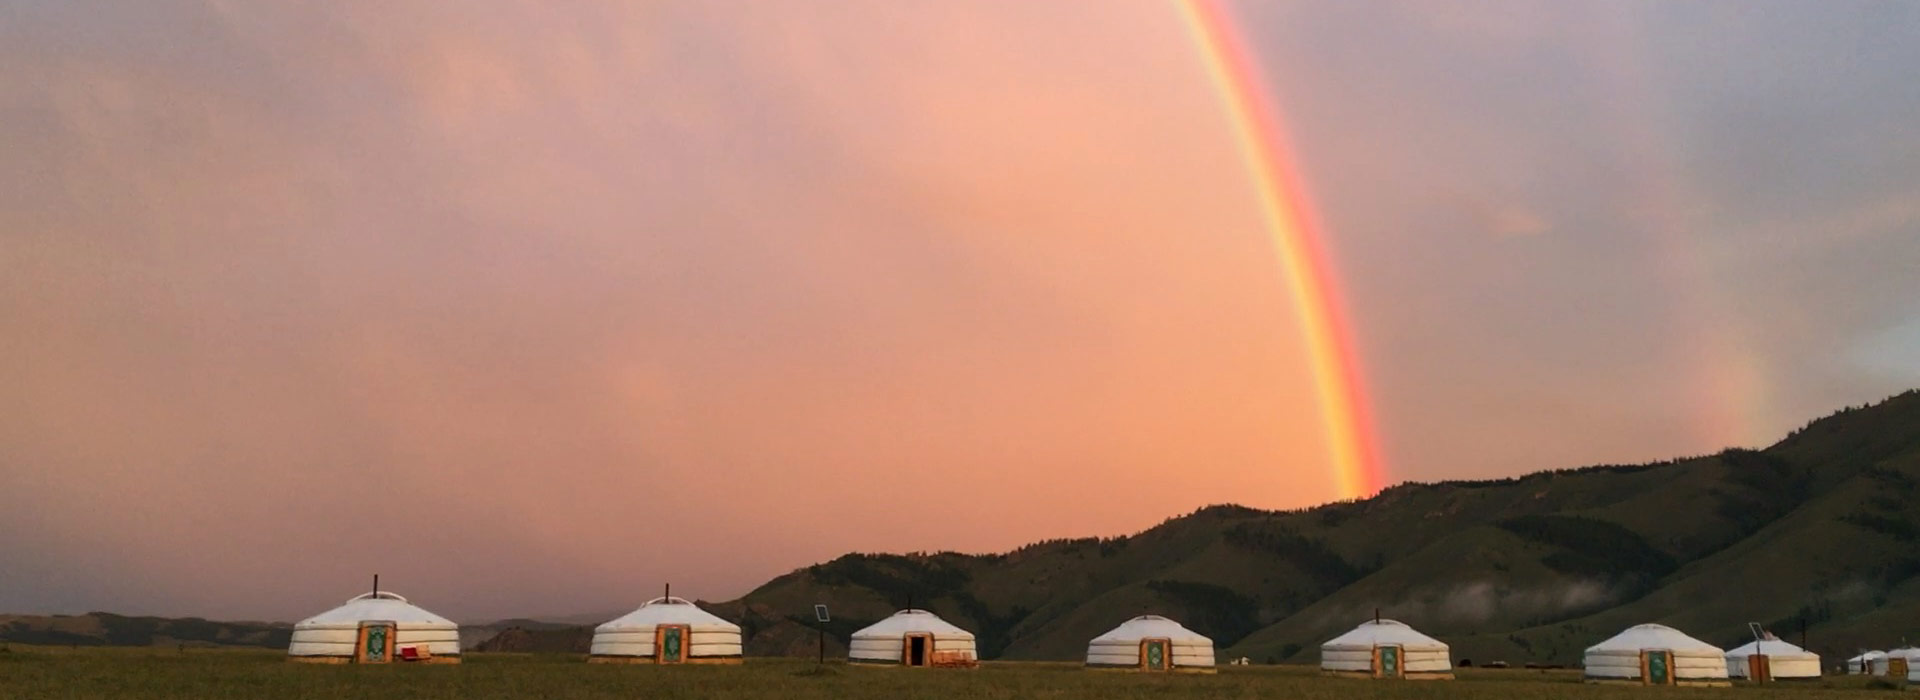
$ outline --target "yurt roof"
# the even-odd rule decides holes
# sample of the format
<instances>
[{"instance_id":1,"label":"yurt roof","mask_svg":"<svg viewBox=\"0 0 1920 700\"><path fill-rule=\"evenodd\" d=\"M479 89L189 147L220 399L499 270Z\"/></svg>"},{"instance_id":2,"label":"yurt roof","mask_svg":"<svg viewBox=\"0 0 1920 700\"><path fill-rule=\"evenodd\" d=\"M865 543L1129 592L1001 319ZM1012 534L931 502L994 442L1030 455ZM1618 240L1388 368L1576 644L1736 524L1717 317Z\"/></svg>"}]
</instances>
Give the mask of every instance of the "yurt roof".
<instances>
[{"instance_id":1,"label":"yurt roof","mask_svg":"<svg viewBox=\"0 0 1920 700\"><path fill-rule=\"evenodd\" d=\"M1164 638L1176 642L1212 643L1211 639L1187 628L1175 621L1159 615L1141 615L1125 622L1113 629L1093 639L1093 643L1108 642L1129 642L1143 639Z\"/></svg>"},{"instance_id":2,"label":"yurt roof","mask_svg":"<svg viewBox=\"0 0 1920 700\"><path fill-rule=\"evenodd\" d=\"M1871 661L1875 660L1884 659L1888 657L1887 652L1877 651L1868 651L1849 659L1849 662Z\"/></svg>"},{"instance_id":3,"label":"yurt roof","mask_svg":"<svg viewBox=\"0 0 1920 700\"><path fill-rule=\"evenodd\" d=\"M682 598L669 596L650 600L632 612L598 626L595 631L602 632L624 629L652 628L663 624L674 625L721 625L737 629L737 625L704 610L692 602Z\"/></svg>"},{"instance_id":4,"label":"yurt roof","mask_svg":"<svg viewBox=\"0 0 1920 700\"><path fill-rule=\"evenodd\" d=\"M1689 636L1675 629L1659 624L1643 624L1633 626L1609 639L1588 648L1588 652L1612 650L1629 650L1634 651L1650 649L1661 650L1710 652L1718 654L1725 653L1719 648Z\"/></svg>"},{"instance_id":5,"label":"yurt roof","mask_svg":"<svg viewBox=\"0 0 1920 700\"><path fill-rule=\"evenodd\" d=\"M1350 631L1324 643L1325 647L1341 647L1346 646L1370 648L1381 645L1396 645L1411 649L1447 649L1446 644L1419 632L1404 623L1391 619L1367 620Z\"/></svg>"},{"instance_id":6,"label":"yurt roof","mask_svg":"<svg viewBox=\"0 0 1920 700\"><path fill-rule=\"evenodd\" d=\"M321 628L339 626L358 626L360 622L373 620L388 621L404 624L454 628L456 623L412 604L404 597L396 593L381 591L376 593L365 593L350 599L340 606L306 619L296 624L295 629Z\"/></svg>"},{"instance_id":7,"label":"yurt roof","mask_svg":"<svg viewBox=\"0 0 1920 700\"><path fill-rule=\"evenodd\" d=\"M929 611L918 609L906 609L897 612L887 618L854 633L853 637L867 637L872 636L895 637L911 633L930 633L938 637L960 637L970 639L974 637L972 633L949 623Z\"/></svg>"},{"instance_id":8,"label":"yurt roof","mask_svg":"<svg viewBox=\"0 0 1920 700\"><path fill-rule=\"evenodd\" d=\"M1754 641L1727 651L1725 656L1739 658L1744 658L1757 654L1779 658L1793 657L1808 658L1818 658L1815 654L1785 641L1773 638Z\"/></svg>"}]
</instances>

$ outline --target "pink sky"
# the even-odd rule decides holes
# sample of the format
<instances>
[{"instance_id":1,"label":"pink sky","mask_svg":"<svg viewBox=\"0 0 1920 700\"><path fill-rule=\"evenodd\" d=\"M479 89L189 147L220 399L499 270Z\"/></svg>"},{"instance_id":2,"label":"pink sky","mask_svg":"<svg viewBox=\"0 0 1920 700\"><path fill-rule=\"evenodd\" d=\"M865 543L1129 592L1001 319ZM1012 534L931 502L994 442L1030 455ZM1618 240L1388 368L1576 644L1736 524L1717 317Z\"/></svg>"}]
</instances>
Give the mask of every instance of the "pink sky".
<instances>
[{"instance_id":1,"label":"pink sky","mask_svg":"<svg viewBox=\"0 0 1920 700\"><path fill-rule=\"evenodd\" d=\"M141 612L292 619L352 596L372 574L437 611L463 619L621 609L670 582L690 596L730 599L771 576L851 550L1000 550L1038 539L1128 533L1211 502L1299 508L1333 494L1305 353L1226 121L1176 12L1157 3L769 3L743 13L692 3L620 7L573 3L324 3L300 9L241 2L155 2L97 11L18 1L0 7L0 195L0 562L0 610ZM1899 44L1862 21L1787 42L1786 19L1681 12L1674 30L1648 6L1435 16L1413 3L1238 11L1276 83L1340 262L1392 480L1479 477L1762 444L1814 415L1920 384L1914 365L1884 359L1911 323L1916 287L1920 143L1893 117L1918 99L1891 59L1856 66L1839 47ZM1740 69L1686 47L1681 29L1703 24L1747 62L1793 64L1751 99L1808 89L1855 100L1851 112L1741 117ZM1748 385L1731 397L1698 380L1709 367L1737 360ZM1784 122L1806 152L1752 150ZM1797 167L1803 162L1849 162L1859 181ZM1685 151L1632 162L1657 137ZM1648 169L1675 187L1649 194Z\"/></svg>"}]
</instances>

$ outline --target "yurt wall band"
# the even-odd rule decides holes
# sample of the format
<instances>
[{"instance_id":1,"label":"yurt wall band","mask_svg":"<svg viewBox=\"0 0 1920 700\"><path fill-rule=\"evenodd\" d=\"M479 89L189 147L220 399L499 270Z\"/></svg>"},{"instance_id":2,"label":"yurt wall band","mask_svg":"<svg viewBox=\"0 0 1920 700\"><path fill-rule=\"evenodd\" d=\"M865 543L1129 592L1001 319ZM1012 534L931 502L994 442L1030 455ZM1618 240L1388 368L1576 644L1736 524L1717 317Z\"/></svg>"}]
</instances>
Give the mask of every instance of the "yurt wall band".
<instances>
[{"instance_id":1,"label":"yurt wall band","mask_svg":"<svg viewBox=\"0 0 1920 700\"><path fill-rule=\"evenodd\" d=\"M596 627L588 659L591 663L692 664L737 664L741 662L743 648L741 631L738 626L702 609L690 600L668 596L650 600L631 613Z\"/></svg>"},{"instance_id":2,"label":"yurt wall band","mask_svg":"<svg viewBox=\"0 0 1920 700\"><path fill-rule=\"evenodd\" d=\"M1090 641L1085 665L1088 669L1154 672L1211 673L1216 671L1213 641L1168 618L1156 615L1144 615L1132 619Z\"/></svg>"},{"instance_id":3,"label":"yurt wall band","mask_svg":"<svg viewBox=\"0 0 1920 700\"><path fill-rule=\"evenodd\" d=\"M341 606L295 624L288 651L289 660L310 663L385 663L396 662L459 663L461 653L457 624L414 605L398 594L381 591L354 597Z\"/></svg>"},{"instance_id":4,"label":"yurt wall band","mask_svg":"<svg viewBox=\"0 0 1920 700\"><path fill-rule=\"evenodd\" d=\"M1447 680L1454 677L1447 645L1394 619L1368 620L1354 629L1323 644L1321 648L1322 672L1328 675L1353 678L1386 679Z\"/></svg>"}]
</instances>

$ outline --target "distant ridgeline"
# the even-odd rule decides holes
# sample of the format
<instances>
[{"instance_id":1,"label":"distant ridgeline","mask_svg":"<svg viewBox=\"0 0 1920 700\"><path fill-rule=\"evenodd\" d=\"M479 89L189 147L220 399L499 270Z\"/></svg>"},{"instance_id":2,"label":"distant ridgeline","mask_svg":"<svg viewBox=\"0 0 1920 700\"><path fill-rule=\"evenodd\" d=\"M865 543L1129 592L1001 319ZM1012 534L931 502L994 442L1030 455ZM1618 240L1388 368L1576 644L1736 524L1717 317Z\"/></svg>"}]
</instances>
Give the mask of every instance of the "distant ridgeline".
<instances>
[{"instance_id":1,"label":"distant ridgeline","mask_svg":"<svg viewBox=\"0 0 1920 700\"><path fill-rule=\"evenodd\" d=\"M1551 471L1506 479L1398 485L1372 498L1280 513L1229 505L1207 507L1129 537L1049 540L1002 554L853 554L780 576L738 600L711 606L744 626L750 655L814 654L811 604L828 603L836 616L827 631L841 638L911 602L975 632L985 658L1079 659L1088 639L1141 612L1163 613L1214 639L1224 655L1264 662L1313 662L1320 644L1379 611L1450 643L1456 660L1575 664L1586 646L1637 623L1661 621L1728 648L1752 640L1745 623L1756 620L1796 643L1805 622L1809 648L1835 659L1920 638L1920 499L1920 391L1910 391L1875 405L1850 408L1808 424L1766 450L1729 449L1718 454L1643 465L1614 465Z\"/></svg>"},{"instance_id":2,"label":"distant ridgeline","mask_svg":"<svg viewBox=\"0 0 1920 700\"><path fill-rule=\"evenodd\" d=\"M1920 498L1920 391L1910 391L1875 405L1850 408L1808 424L1771 447L1639 465L1560 470L1496 480L1401 484L1370 498L1278 513L1225 504L1204 508L1132 536L1043 541L1003 554L851 554L775 578L738 600L701 606L742 626L748 656L818 654L813 604L830 605L828 653L843 655L850 634L912 603L974 632L983 658L1080 660L1090 639L1143 612L1166 615L1213 639L1224 656L1264 662L1314 662L1320 644L1379 612L1449 643L1456 661L1575 664L1585 647L1635 624L1659 621L1726 648L1752 640L1745 623L1755 620L1797 644L1804 623L1808 648L1832 660L1920 636ZM180 642L285 646L287 627L93 615L62 618L0 617L0 640L56 644L164 644ZM528 623L487 647L519 651L578 651L591 628Z\"/></svg>"},{"instance_id":3,"label":"distant ridgeline","mask_svg":"<svg viewBox=\"0 0 1920 700\"><path fill-rule=\"evenodd\" d=\"M26 615L0 615L0 641L26 644L72 646L256 646L286 648L293 628L289 623L218 622L195 618L132 617L99 612L81 615L30 616Z\"/></svg>"}]
</instances>

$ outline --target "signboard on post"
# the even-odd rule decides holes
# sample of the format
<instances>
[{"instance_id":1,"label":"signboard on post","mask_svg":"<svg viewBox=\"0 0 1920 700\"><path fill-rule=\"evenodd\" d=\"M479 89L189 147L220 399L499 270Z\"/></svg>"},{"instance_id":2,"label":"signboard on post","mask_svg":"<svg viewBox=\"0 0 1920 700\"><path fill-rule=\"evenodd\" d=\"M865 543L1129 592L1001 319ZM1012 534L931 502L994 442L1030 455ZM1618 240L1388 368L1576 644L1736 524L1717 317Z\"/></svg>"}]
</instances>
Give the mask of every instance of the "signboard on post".
<instances>
[{"instance_id":1,"label":"signboard on post","mask_svg":"<svg viewBox=\"0 0 1920 700\"><path fill-rule=\"evenodd\" d=\"M816 604L814 607L816 621L821 624L819 631L819 653L818 664L824 666L825 643L824 638L825 631L824 624L830 622L830 618L828 606L824 604Z\"/></svg>"}]
</instances>

